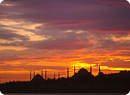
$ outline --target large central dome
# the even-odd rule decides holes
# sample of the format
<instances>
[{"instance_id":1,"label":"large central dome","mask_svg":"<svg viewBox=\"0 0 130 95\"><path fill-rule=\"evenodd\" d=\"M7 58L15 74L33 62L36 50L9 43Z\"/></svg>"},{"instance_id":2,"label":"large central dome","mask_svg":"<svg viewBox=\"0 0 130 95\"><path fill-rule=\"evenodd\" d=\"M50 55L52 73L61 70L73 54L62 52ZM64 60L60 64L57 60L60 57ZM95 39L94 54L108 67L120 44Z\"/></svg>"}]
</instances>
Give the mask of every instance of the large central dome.
<instances>
[{"instance_id":1,"label":"large central dome","mask_svg":"<svg viewBox=\"0 0 130 95\"><path fill-rule=\"evenodd\" d=\"M83 68L82 68L78 71L79 75L80 73L82 74L86 73L85 74L89 72L85 69Z\"/></svg>"},{"instance_id":2,"label":"large central dome","mask_svg":"<svg viewBox=\"0 0 130 95\"><path fill-rule=\"evenodd\" d=\"M32 81L39 81L37 82L42 81L44 80L42 76L38 74L37 75L33 77Z\"/></svg>"},{"instance_id":3,"label":"large central dome","mask_svg":"<svg viewBox=\"0 0 130 95\"><path fill-rule=\"evenodd\" d=\"M93 76L90 71L89 73L85 68L81 68L78 72L79 73L77 73L73 76L71 76L75 79L80 80L88 80L93 78Z\"/></svg>"}]
</instances>

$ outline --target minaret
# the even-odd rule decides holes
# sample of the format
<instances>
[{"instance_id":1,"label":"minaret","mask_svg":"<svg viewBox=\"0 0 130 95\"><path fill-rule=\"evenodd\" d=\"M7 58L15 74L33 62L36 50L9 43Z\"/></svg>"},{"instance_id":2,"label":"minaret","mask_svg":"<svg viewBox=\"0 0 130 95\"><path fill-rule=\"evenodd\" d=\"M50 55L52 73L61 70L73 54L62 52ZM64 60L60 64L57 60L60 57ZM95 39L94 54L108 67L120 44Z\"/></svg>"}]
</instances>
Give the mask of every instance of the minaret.
<instances>
[{"instance_id":1,"label":"minaret","mask_svg":"<svg viewBox=\"0 0 130 95\"><path fill-rule=\"evenodd\" d=\"M35 76L35 70L34 72L34 78Z\"/></svg>"},{"instance_id":2,"label":"minaret","mask_svg":"<svg viewBox=\"0 0 130 95\"><path fill-rule=\"evenodd\" d=\"M47 72L45 68L45 80L47 80Z\"/></svg>"},{"instance_id":3,"label":"minaret","mask_svg":"<svg viewBox=\"0 0 130 95\"><path fill-rule=\"evenodd\" d=\"M67 78L69 78L69 68L67 68Z\"/></svg>"},{"instance_id":4,"label":"minaret","mask_svg":"<svg viewBox=\"0 0 130 95\"><path fill-rule=\"evenodd\" d=\"M54 81L56 78L56 76L54 71Z\"/></svg>"},{"instance_id":5,"label":"minaret","mask_svg":"<svg viewBox=\"0 0 130 95\"><path fill-rule=\"evenodd\" d=\"M100 65L99 63L99 74L101 72Z\"/></svg>"},{"instance_id":6,"label":"minaret","mask_svg":"<svg viewBox=\"0 0 130 95\"><path fill-rule=\"evenodd\" d=\"M58 71L58 79L60 79L60 73Z\"/></svg>"},{"instance_id":7,"label":"minaret","mask_svg":"<svg viewBox=\"0 0 130 95\"><path fill-rule=\"evenodd\" d=\"M92 75L92 66L90 66L90 72Z\"/></svg>"},{"instance_id":8,"label":"minaret","mask_svg":"<svg viewBox=\"0 0 130 95\"><path fill-rule=\"evenodd\" d=\"M76 70L75 65L74 67L74 76L76 72Z\"/></svg>"},{"instance_id":9,"label":"minaret","mask_svg":"<svg viewBox=\"0 0 130 95\"><path fill-rule=\"evenodd\" d=\"M43 69L41 72L41 76L43 77Z\"/></svg>"},{"instance_id":10,"label":"minaret","mask_svg":"<svg viewBox=\"0 0 130 95\"><path fill-rule=\"evenodd\" d=\"M30 72L30 82L32 79L32 72Z\"/></svg>"}]
</instances>

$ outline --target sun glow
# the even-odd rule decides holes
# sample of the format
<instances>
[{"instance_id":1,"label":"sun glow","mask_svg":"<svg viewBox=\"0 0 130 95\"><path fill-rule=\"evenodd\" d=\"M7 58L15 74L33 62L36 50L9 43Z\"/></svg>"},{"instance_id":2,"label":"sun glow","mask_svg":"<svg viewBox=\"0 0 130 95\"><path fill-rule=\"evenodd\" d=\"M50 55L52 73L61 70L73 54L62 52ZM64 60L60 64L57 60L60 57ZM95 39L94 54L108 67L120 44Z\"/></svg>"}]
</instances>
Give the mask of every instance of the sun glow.
<instances>
[{"instance_id":1,"label":"sun glow","mask_svg":"<svg viewBox=\"0 0 130 95\"><path fill-rule=\"evenodd\" d=\"M96 64L91 64L85 63L78 61L74 62L73 61L71 66L75 66L79 68L87 68L91 66L96 66Z\"/></svg>"}]
</instances>

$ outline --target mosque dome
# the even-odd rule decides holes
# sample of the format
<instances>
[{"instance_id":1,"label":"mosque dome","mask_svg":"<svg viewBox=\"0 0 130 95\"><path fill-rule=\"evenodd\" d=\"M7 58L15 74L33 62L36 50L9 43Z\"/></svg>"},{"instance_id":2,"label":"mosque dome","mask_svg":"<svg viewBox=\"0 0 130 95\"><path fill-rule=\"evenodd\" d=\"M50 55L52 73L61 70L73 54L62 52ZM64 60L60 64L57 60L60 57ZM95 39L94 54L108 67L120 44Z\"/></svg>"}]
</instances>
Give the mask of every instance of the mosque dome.
<instances>
[{"instance_id":1,"label":"mosque dome","mask_svg":"<svg viewBox=\"0 0 130 95\"><path fill-rule=\"evenodd\" d=\"M82 68L78 71L79 75L80 73L82 74L86 73L85 74L89 72L84 68Z\"/></svg>"},{"instance_id":2,"label":"mosque dome","mask_svg":"<svg viewBox=\"0 0 130 95\"><path fill-rule=\"evenodd\" d=\"M38 74L37 75L33 77L32 81L34 81L39 82L44 80L42 76Z\"/></svg>"},{"instance_id":3,"label":"mosque dome","mask_svg":"<svg viewBox=\"0 0 130 95\"><path fill-rule=\"evenodd\" d=\"M78 74L77 72L74 76L73 75L74 79L81 80L86 80L94 78L93 77L93 75L84 68L81 68L78 72Z\"/></svg>"}]
</instances>

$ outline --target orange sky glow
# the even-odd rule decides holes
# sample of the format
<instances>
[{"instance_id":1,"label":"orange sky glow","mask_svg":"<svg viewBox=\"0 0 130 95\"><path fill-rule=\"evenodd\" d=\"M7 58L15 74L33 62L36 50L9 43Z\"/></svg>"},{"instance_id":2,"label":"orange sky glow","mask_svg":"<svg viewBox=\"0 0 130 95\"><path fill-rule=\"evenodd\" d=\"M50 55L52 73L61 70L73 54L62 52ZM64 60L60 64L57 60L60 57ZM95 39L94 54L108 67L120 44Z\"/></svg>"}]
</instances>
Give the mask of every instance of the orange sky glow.
<instances>
[{"instance_id":1,"label":"orange sky glow","mask_svg":"<svg viewBox=\"0 0 130 95\"><path fill-rule=\"evenodd\" d=\"M102 0L84 0L76 1L72 0L68 2L67 0L57 0L53 1L45 0L32 0L32 2L28 2L27 0L5 0L0 6L0 82L17 81L29 81L30 72L34 72L41 74L41 71L47 69L48 78L53 78L54 71L56 74L60 73L62 77L66 77L66 71L68 67L70 71L70 76L74 75L73 68L75 65L77 73L80 68L85 68L89 71L91 65L93 69L93 74L95 77L98 73L99 63L101 66L101 71L106 74L111 73L117 73L123 70L130 70L130 22L128 22L130 19L130 6L125 0L120 2L115 0L108 0L110 1Z\"/></svg>"}]
</instances>

